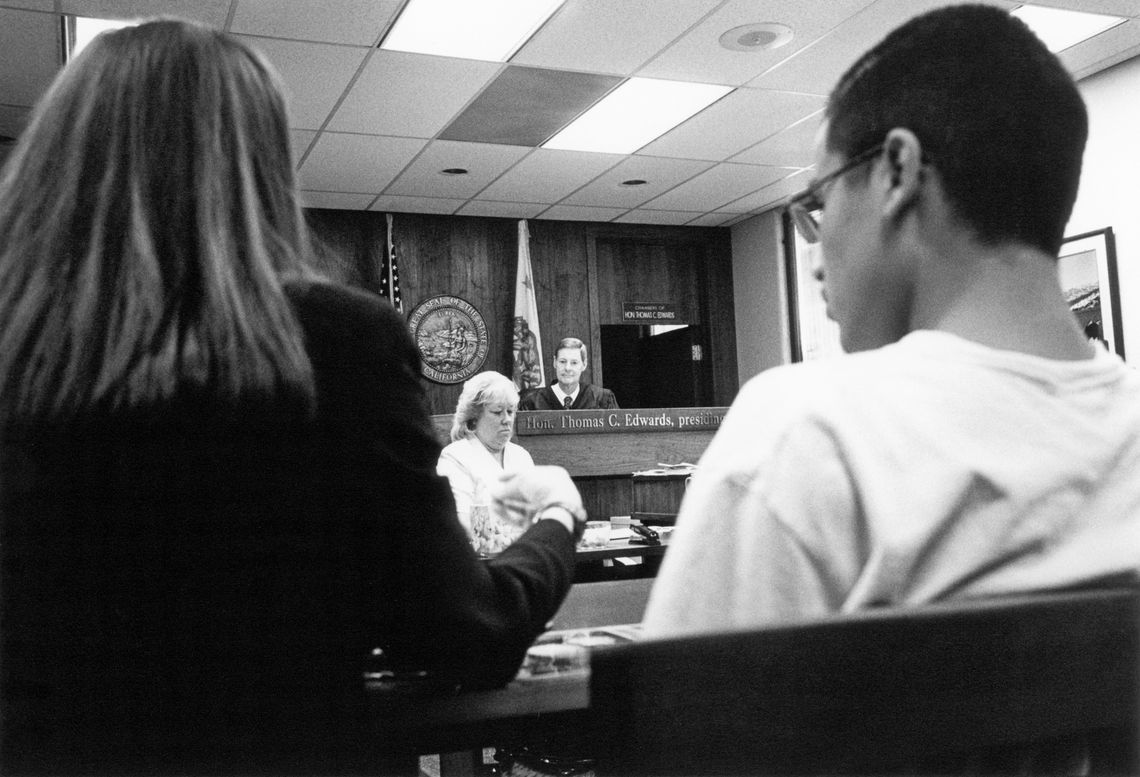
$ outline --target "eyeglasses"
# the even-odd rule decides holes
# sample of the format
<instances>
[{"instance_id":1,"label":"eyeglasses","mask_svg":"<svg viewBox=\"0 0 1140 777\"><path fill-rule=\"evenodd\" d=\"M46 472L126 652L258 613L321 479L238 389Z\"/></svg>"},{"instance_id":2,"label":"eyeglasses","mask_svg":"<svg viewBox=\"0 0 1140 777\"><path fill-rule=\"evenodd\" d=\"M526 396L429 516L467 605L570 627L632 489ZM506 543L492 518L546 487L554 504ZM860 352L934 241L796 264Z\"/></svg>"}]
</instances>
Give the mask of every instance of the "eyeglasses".
<instances>
[{"instance_id":1,"label":"eyeglasses","mask_svg":"<svg viewBox=\"0 0 1140 777\"><path fill-rule=\"evenodd\" d=\"M824 204L821 195L823 187L856 168L875 158L884 148L883 144L879 144L858 154L833 172L815 181L803 191L789 198L785 207L796 227L807 242L813 244L819 242L819 227L818 214L823 210Z\"/></svg>"}]
</instances>

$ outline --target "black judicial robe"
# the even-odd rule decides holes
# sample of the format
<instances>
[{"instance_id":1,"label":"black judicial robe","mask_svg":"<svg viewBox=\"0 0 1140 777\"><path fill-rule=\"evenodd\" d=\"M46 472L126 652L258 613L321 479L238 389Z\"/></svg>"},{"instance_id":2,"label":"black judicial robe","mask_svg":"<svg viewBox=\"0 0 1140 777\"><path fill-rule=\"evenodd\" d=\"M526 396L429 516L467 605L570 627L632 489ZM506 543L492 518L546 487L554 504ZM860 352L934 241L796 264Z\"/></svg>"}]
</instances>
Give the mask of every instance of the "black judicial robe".
<instances>
[{"instance_id":1,"label":"black judicial robe","mask_svg":"<svg viewBox=\"0 0 1140 777\"><path fill-rule=\"evenodd\" d=\"M614 392L592 384L580 384L580 390L571 408L572 410L595 409L619 409ZM520 400L519 410L560 410L565 409L550 385L539 389L533 390Z\"/></svg>"}]
</instances>

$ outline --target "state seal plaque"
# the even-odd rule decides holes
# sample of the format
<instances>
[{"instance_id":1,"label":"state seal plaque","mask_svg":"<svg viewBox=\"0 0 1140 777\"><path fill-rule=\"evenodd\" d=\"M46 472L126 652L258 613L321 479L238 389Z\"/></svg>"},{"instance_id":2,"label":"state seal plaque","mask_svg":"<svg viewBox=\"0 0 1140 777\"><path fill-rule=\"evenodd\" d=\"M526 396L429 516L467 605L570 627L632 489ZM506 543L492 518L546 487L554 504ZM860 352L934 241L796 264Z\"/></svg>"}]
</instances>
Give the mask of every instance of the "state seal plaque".
<instances>
[{"instance_id":1,"label":"state seal plaque","mask_svg":"<svg viewBox=\"0 0 1140 777\"><path fill-rule=\"evenodd\" d=\"M422 375L437 383L450 384L462 382L481 369L489 349L487 328L484 319L475 307L463 299L448 295L438 295L425 300L412 311L409 318L409 327L420 354Z\"/></svg>"}]
</instances>

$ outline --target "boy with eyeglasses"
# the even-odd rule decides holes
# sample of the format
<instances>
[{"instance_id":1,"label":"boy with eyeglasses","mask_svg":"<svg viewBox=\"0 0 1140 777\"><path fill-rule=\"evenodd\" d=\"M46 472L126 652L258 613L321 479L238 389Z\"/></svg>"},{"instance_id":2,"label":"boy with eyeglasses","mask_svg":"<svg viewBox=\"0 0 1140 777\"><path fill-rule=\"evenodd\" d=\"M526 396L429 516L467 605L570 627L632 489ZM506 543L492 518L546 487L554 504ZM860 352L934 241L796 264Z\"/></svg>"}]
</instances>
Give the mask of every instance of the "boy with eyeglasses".
<instances>
[{"instance_id":1,"label":"boy with eyeglasses","mask_svg":"<svg viewBox=\"0 0 1140 777\"><path fill-rule=\"evenodd\" d=\"M1086 107L1066 70L1026 26L997 7L955 4L908 21L855 63L831 93L817 143L816 181L787 205L805 238L822 246L821 277L829 315L839 324L845 356L769 370L745 385L703 458L686 498L644 618L647 636L666 636L753 626L866 608L1071 586L1138 569L1140 538L1140 377L1106 349L1091 346L1063 298L1055 260L1077 192L1087 128Z\"/></svg>"}]
</instances>

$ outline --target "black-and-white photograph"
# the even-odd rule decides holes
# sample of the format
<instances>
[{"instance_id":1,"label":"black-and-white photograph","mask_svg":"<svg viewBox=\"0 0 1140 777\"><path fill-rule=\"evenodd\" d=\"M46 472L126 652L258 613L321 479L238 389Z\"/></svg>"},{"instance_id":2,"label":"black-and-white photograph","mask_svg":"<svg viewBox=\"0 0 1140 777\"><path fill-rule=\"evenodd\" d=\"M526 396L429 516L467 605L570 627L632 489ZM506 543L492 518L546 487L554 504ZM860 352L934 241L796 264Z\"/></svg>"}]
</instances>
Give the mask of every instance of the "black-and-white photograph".
<instances>
[{"instance_id":1,"label":"black-and-white photograph","mask_svg":"<svg viewBox=\"0 0 1140 777\"><path fill-rule=\"evenodd\" d=\"M681 777L724 775L1140 775L1140 372L1125 359L1140 335L1140 0L0 0L0 776L26 777Z\"/></svg>"},{"instance_id":2,"label":"black-and-white photograph","mask_svg":"<svg viewBox=\"0 0 1140 777\"><path fill-rule=\"evenodd\" d=\"M1114 233L1110 227L1068 238L1063 242L1058 261L1058 273L1066 300L1076 316L1082 329L1090 341L1096 342L1122 357L1125 355L1116 262Z\"/></svg>"}]
</instances>

